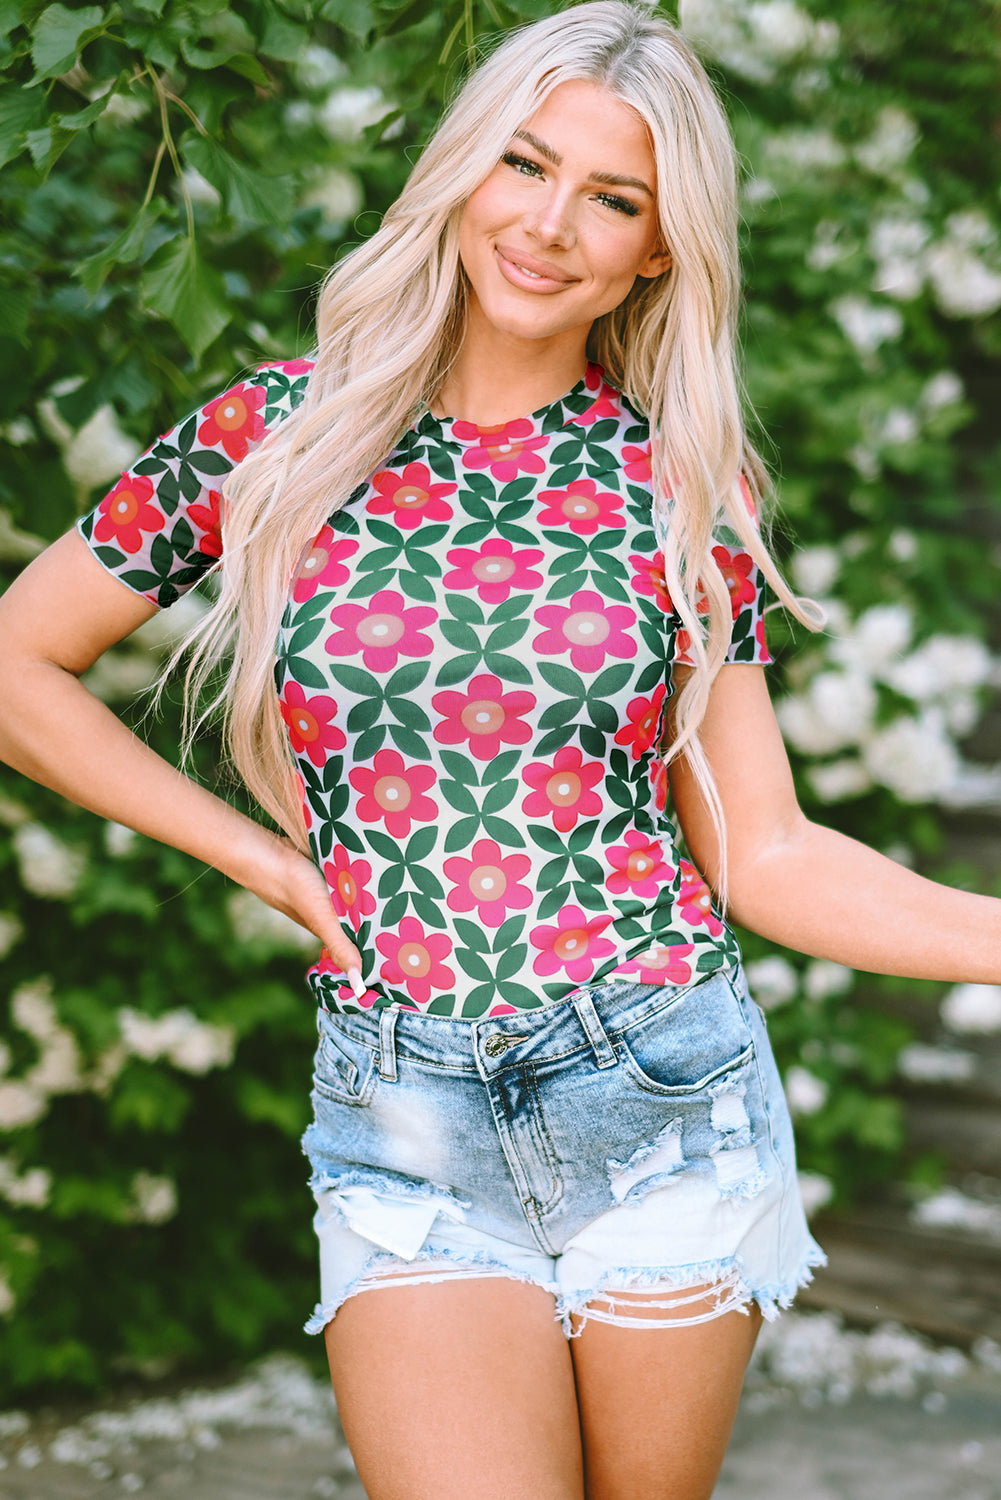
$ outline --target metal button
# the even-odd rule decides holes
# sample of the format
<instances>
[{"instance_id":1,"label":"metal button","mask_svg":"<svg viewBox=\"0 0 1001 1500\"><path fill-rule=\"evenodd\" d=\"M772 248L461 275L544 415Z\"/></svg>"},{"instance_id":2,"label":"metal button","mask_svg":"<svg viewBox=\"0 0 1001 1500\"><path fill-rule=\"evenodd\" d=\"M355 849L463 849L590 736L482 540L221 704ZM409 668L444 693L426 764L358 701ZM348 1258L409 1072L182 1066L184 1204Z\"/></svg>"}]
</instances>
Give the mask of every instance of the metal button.
<instances>
[{"instance_id":1,"label":"metal button","mask_svg":"<svg viewBox=\"0 0 1001 1500\"><path fill-rule=\"evenodd\" d=\"M488 1057L497 1057L503 1054L515 1039L506 1037L501 1035L492 1035L484 1042L484 1051Z\"/></svg>"}]
</instances>

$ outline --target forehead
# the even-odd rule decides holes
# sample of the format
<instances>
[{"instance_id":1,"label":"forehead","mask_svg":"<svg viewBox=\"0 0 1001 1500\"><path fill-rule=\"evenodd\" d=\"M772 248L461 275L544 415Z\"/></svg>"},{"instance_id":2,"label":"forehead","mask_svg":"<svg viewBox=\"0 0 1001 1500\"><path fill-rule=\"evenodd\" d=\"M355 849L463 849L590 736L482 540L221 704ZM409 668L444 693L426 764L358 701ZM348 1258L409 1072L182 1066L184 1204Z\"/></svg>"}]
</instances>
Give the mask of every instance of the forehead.
<instances>
[{"instance_id":1,"label":"forehead","mask_svg":"<svg viewBox=\"0 0 1001 1500\"><path fill-rule=\"evenodd\" d=\"M601 84L590 80L570 80L557 85L521 127L554 148L564 159L603 171L625 171L627 158L634 173L639 169L654 177L655 160L652 140L647 125L634 109Z\"/></svg>"}]
</instances>

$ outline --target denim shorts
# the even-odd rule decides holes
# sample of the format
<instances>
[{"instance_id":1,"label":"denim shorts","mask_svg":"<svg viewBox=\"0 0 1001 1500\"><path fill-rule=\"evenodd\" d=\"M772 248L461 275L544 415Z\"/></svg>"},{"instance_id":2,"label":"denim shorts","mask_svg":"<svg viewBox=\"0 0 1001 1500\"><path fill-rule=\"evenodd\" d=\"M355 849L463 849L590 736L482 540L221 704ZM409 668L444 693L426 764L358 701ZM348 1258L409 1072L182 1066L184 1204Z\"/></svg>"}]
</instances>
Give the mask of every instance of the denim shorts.
<instances>
[{"instance_id":1,"label":"denim shorts","mask_svg":"<svg viewBox=\"0 0 1001 1500\"><path fill-rule=\"evenodd\" d=\"M320 1253L320 1300L305 1330L319 1333L348 1297L371 1288L472 1276L504 1276L539 1285L554 1295L554 1313L569 1337L589 1318L644 1327L696 1323L754 1303L772 1320L826 1259L807 1228L797 1182L792 1126L762 1015L738 970L718 972L690 986L662 986L619 979L584 987L545 1007L472 1022L422 1015L394 1007L358 1014L319 1012L313 1095L314 1119L302 1141L311 1165ZM617 1299L642 1290L632 1308Z\"/></svg>"}]
</instances>

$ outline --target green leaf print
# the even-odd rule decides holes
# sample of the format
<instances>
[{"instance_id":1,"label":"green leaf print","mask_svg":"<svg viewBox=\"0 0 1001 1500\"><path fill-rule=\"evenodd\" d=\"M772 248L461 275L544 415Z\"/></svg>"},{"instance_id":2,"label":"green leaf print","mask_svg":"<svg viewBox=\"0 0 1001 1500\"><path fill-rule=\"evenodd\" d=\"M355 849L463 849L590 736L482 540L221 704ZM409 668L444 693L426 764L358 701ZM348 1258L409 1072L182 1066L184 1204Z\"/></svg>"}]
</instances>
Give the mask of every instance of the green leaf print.
<instances>
[{"instance_id":1,"label":"green leaf print","mask_svg":"<svg viewBox=\"0 0 1001 1500\"><path fill-rule=\"evenodd\" d=\"M587 701L587 710L594 726L605 734L614 734L619 727L619 718L608 703L590 696Z\"/></svg>"},{"instance_id":2,"label":"green leaf print","mask_svg":"<svg viewBox=\"0 0 1001 1500\"><path fill-rule=\"evenodd\" d=\"M508 777L518 764L521 759L521 752L516 750L500 753L482 767L480 781L485 786Z\"/></svg>"},{"instance_id":3,"label":"green leaf print","mask_svg":"<svg viewBox=\"0 0 1001 1500\"><path fill-rule=\"evenodd\" d=\"M225 455L211 449L197 449L189 455L188 462L191 468L202 474L212 476L219 476L229 473L234 466L232 461Z\"/></svg>"},{"instance_id":4,"label":"green leaf print","mask_svg":"<svg viewBox=\"0 0 1001 1500\"><path fill-rule=\"evenodd\" d=\"M450 610L456 619L466 623L481 626L485 624L484 614L478 602L467 595L459 594L449 594L447 598Z\"/></svg>"},{"instance_id":5,"label":"green leaf print","mask_svg":"<svg viewBox=\"0 0 1001 1500\"><path fill-rule=\"evenodd\" d=\"M390 899L383 910L381 924L384 930L390 931L398 927L401 920L406 915L410 897L404 894L398 894Z\"/></svg>"},{"instance_id":6,"label":"green leaf print","mask_svg":"<svg viewBox=\"0 0 1001 1500\"><path fill-rule=\"evenodd\" d=\"M505 649L510 649L523 639L532 622L523 619L504 622L493 629L487 639L485 649L485 654L493 654Z\"/></svg>"},{"instance_id":7,"label":"green leaf print","mask_svg":"<svg viewBox=\"0 0 1001 1500\"><path fill-rule=\"evenodd\" d=\"M332 677L359 699L368 698L382 699L383 688L374 676L358 667L332 661L329 669Z\"/></svg>"},{"instance_id":8,"label":"green leaf print","mask_svg":"<svg viewBox=\"0 0 1001 1500\"><path fill-rule=\"evenodd\" d=\"M457 961L464 972L474 978L486 981L492 985L493 977L488 966L479 954L467 948L455 948L454 954Z\"/></svg>"},{"instance_id":9,"label":"green leaf print","mask_svg":"<svg viewBox=\"0 0 1001 1500\"><path fill-rule=\"evenodd\" d=\"M581 747L587 754L599 759L603 759L605 754L605 737L598 729L588 725L581 725L579 731L579 738Z\"/></svg>"},{"instance_id":10,"label":"green leaf print","mask_svg":"<svg viewBox=\"0 0 1001 1500\"><path fill-rule=\"evenodd\" d=\"M413 864L427 857L433 848L437 837L437 826L426 826L417 829L412 835L406 847L405 858L408 864Z\"/></svg>"},{"instance_id":11,"label":"green leaf print","mask_svg":"<svg viewBox=\"0 0 1001 1500\"><path fill-rule=\"evenodd\" d=\"M395 569L385 569L361 576L348 592L347 597L351 599L368 599L378 592L390 586L395 579Z\"/></svg>"},{"instance_id":12,"label":"green leaf print","mask_svg":"<svg viewBox=\"0 0 1001 1500\"><path fill-rule=\"evenodd\" d=\"M388 568L396 563L403 550L402 534L396 546L386 546L374 549L356 563L356 568L359 573L370 573Z\"/></svg>"},{"instance_id":13,"label":"green leaf print","mask_svg":"<svg viewBox=\"0 0 1001 1500\"><path fill-rule=\"evenodd\" d=\"M445 898L445 893L440 883L431 870L422 865L415 865L410 872L414 883L425 895L442 902Z\"/></svg>"},{"instance_id":14,"label":"green leaf print","mask_svg":"<svg viewBox=\"0 0 1001 1500\"><path fill-rule=\"evenodd\" d=\"M377 893L380 900L396 895L402 887L406 872L404 865L392 865L385 869L380 877L377 889Z\"/></svg>"},{"instance_id":15,"label":"green leaf print","mask_svg":"<svg viewBox=\"0 0 1001 1500\"><path fill-rule=\"evenodd\" d=\"M632 810L634 804L634 800L627 787L620 781L607 778L604 789L607 793L611 801L620 807ZM628 812L625 820L628 822Z\"/></svg>"},{"instance_id":16,"label":"green leaf print","mask_svg":"<svg viewBox=\"0 0 1001 1500\"><path fill-rule=\"evenodd\" d=\"M308 648L329 624L325 619L321 618L311 621L307 621L296 629L289 640L288 650L293 654L298 654Z\"/></svg>"},{"instance_id":17,"label":"green leaf print","mask_svg":"<svg viewBox=\"0 0 1001 1500\"><path fill-rule=\"evenodd\" d=\"M483 814L492 814L500 811L509 804L520 789L519 783L512 779L494 784L488 791L483 802Z\"/></svg>"},{"instance_id":18,"label":"green leaf print","mask_svg":"<svg viewBox=\"0 0 1001 1500\"><path fill-rule=\"evenodd\" d=\"M497 963L496 974L498 981L504 981L511 978L527 966L527 945L519 944L502 953Z\"/></svg>"},{"instance_id":19,"label":"green leaf print","mask_svg":"<svg viewBox=\"0 0 1001 1500\"><path fill-rule=\"evenodd\" d=\"M422 738L410 726L394 723L389 723L385 727L391 740L402 753L413 760L431 761L432 757L432 752Z\"/></svg>"},{"instance_id":20,"label":"green leaf print","mask_svg":"<svg viewBox=\"0 0 1001 1500\"><path fill-rule=\"evenodd\" d=\"M588 572L575 569L564 577L553 583L547 591L547 602L554 602L570 597L578 591L591 586L591 576Z\"/></svg>"},{"instance_id":21,"label":"green leaf print","mask_svg":"<svg viewBox=\"0 0 1001 1500\"><path fill-rule=\"evenodd\" d=\"M534 595L525 593L515 593L505 601L497 605L490 615L487 622L491 626L496 625L515 618L523 613L534 600Z\"/></svg>"},{"instance_id":22,"label":"green leaf print","mask_svg":"<svg viewBox=\"0 0 1001 1500\"><path fill-rule=\"evenodd\" d=\"M571 893L570 885L563 884L548 892L543 898L539 904L537 913L540 921L545 921L557 915L561 909L567 902Z\"/></svg>"},{"instance_id":23,"label":"green leaf print","mask_svg":"<svg viewBox=\"0 0 1001 1500\"><path fill-rule=\"evenodd\" d=\"M434 602L436 598L436 593L433 583L426 577L419 573L400 569L397 573L398 582L405 595L409 598L424 602Z\"/></svg>"},{"instance_id":24,"label":"green leaf print","mask_svg":"<svg viewBox=\"0 0 1001 1500\"><path fill-rule=\"evenodd\" d=\"M484 665L488 671L501 678L507 683L530 685L532 681L531 673L523 662L509 655L494 651L487 651L484 655Z\"/></svg>"},{"instance_id":25,"label":"green leaf print","mask_svg":"<svg viewBox=\"0 0 1001 1500\"><path fill-rule=\"evenodd\" d=\"M596 838L599 825L597 820L591 820L578 826L570 835L567 845L568 850L570 854L578 854L590 847Z\"/></svg>"},{"instance_id":26,"label":"green leaf print","mask_svg":"<svg viewBox=\"0 0 1001 1500\"><path fill-rule=\"evenodd\" d=\"M638 677L634 686L637 693L650 693L663 682L669 678L670 672L670 662L666 659L663 666L658 662L648 663ZM665 645L665 658L673 654L674 631L672 627L670 636Z\"/></svg>"},{"instance_id":27,"label":"green leaf print","mask_svg":"<svg viewBox=\"0 0 1001 1500\"><path fill-rule=\"evenodd\" d=\"M478 649L475 653L463 654L446 660L435 679L435 685L441 687L447 687L459 682L464 682L476 671L480 664L480 657Z\"/></svg>"},{"instance_id":28,"label":"green leaf print","mask_svg":"<svg viewBox=\"0 0 1001 1500\"><path fill-rule=\"evenodd\" d=\"M580 878L590 883L599 885L603 883L605 873L600 863L590 854L580 853L573 856L573 863L576 871Z\"/></svg>"},{"instance_id":29,"label":"green leaf print","mask_svg":"<svg viewBox=\"0 0 1001 1500\"><path fill-rule=\"evenodd\" d=\"M387 834L377 829L370 829L365 831L364 835L371 849L384 859L394 863L402 863L402 852L398 843Z\"/></svg>"},{"instance_id":30,"label":"green leaf print","mask_svg":"<svg viewBox=\"0 0 1001 1500\"><path fill-rule=\"evenodd\" d=\"M383 705L380 698L367 698L353 705L348 714L346 724L348 732L353 735L358 734L371 728L378 720L382 712Z\"/></svg>"},{"instance_id":31,"label":"green leaf print","mask_svg":"<svg viewBox=\"0 0 1001 1500\"><path fill-rule=\"evenodd\" d=\"M448 642L458 650L479 657L479 642L475 632L469 625L458 619L450 619L446 617L441 617L438 622L442 634Z\"/></svg>"},{"instance_id":32,"label":"green leaf print","mask_svg":"<svg viewBox=\"0 0 1001 1500\"><path fill-rule=\"evenodd\" d=\"M478 816L471 816L460 820L449 830L445 838L444 849L446 853L467 852L479 830L480 821Z\"/></svg>"},{"instance_id":33,"label":"green leaf print","mask_svg":"<svg viewBox=\"0 0 1001 1500\"><path fill-rule=\"evenodd\" d=\"M360 735L354 746L354 758L359 761L365 761L373 758L378 751L383 747L387 733L387 727L383 725L377 725Z\"/></svg>"},{"instance_id":34,"label":"green leaf print","mask_svg":"<svg viewBox=\"0 0 1001 1500\"><path fill-rule=\"evenodd\" d=\"M417 914L425 924L437 930L444 930L447 926L446 917L438 905L422 892L413 892L411 896L411 905Z\"/></svg>"},{"instance_id":35,"label":"green leaf print","mask_svg":"<svg viewBox=\"0 0 1001 1500\"><path fill-rule=\"evenodd\" d=\"M561 465L553 469L548 478L549 487L561 489L569 488L573 481L580 477L584 470L584 465L578 461Z\"/></svg>"},{"instance_id":36,"label":"green leaf print","mask_svg":"<svg viewBox=\"0 0 1001 1500\"><path fill-rule=\"evenodd\" d=\"M539 719L539 727L543 729L561 728L577 718L583 706L583 699L572 699L559 701L549 706L542 714ZM535 746L535 753L539 753L539 746Z\"/></svg>"},{"instance_id":37,"label":"green leaf print","mask_svg":"<svg viewBox=\"0 0 1001 1500\"><path fill-rule=\"evenodd\" d=\"M468 1019L474 1019L484 1014L492 1003L497 989L492 982L475 987L469 994L463 1004L461 1012L462 1017Z\"/></svg>"},{"instance_id":38,"label":"green leaf print","mask_svg":"<svg viewBox=\"0 0 1001 1500\"><path fill-rule=\"evenodd\" d=\"M590 883L573 882L573 892L583 908L601 913L607 910L604 890L597 889Z\"/></svg>"},{"instance_id":39,"label":"green leaf print","mask_svg":"<svg viewBox=\"0 0 1001 1500\"><path fill-rule=\"evenodd\" d=\"M501 953L515 943L521 935L526 919L524 915L516 915L506 920L497 930L494 936L492 950L495 954Z\"/></svg>"},{"instance_id":40,"label":"green leaf print","mask_svg":"<svg viewBox=\"0 0 1001 1500\"><path fill-rule=\"evenodd\" d=\"M534 505L534 494L537 483L536 479L532 477L522 477L511 481L503 485L498 496L498 502L502 505L507 505L513 502L520 501L532 496Z\"/></svg>"},{"instance_id":41,"label":"green leaf print","mask_svg":"<svg viewBox=\"0 0 1001 1500\"><path fill-rule=\"evenodd\" d=\"M490 954L490 944L488 936L482 927L467 919L456 917L454 921L455 930L467 946L480 954Z\"/></svg>"},{"instance_id":42,"label":"green leaf print","mask_svg":"<svg viewBox=\"0 0 1001 1500\"><path fill-rule=\"evenodd\" d=\"M529 826L529 833L532 841L546 853L560 855L567 853L564 841L556 831L545 825Z\"/></svg>"},{"instance_id":43,"label":"green leaf print","mask_svg":"<svg viewBox=\"0 0 1001 1500\"><path fill-rule=\"evenodd\" d=\"M443 749L440 753L441 762L455 780L467 786L479 786L479 781L476 769L470 760L465 756L455 751Z\"/></svg>"},{"instance_id":44,"label":"green leaf print","mask_svg":"<svg viewBox=\"0 0 1001 1500\"><path fill-rule=\"evenodd\" d=\"M476 819L478 825L478 804L466 785L455 781L439 780L438 789L446 802L458 812L465 814Z\"/></svg>"},{"instance_id":45,"label":"green leaf print","mask_svg":"<svg viewBox=\"0 0 1001 1500\"><path fill-rule=\"evenodd\" d=\"M487 834L499 844L517 848L524 848L524 840L520 832L511 824L498 816L485 813L482 818L482 825Z\"/></svg>"},{"instance_id":46,"label":"green leaf print","mask_svg":"<svg viewBox=\"0 0 1001 1500\"><path fill-rule=\"evenodd\" d=\"M565 853L549 860L539 872L536 878L536 889L541 890L550 890L565 883L564 879L569 863L569 855Z\"/></svg>"}]
</instances>

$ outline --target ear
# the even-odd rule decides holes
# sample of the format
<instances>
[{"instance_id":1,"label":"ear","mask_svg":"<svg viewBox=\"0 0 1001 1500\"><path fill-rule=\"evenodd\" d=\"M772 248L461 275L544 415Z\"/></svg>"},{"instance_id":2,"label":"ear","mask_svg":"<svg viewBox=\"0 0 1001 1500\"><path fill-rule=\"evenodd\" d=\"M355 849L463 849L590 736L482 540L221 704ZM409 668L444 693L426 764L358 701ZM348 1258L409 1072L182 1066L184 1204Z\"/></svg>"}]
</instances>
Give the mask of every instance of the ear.
<instances>
[{"instance_id":1,"label":"ear","mask_svg":"<svg viewBox=\"0 0 1001 1500\"><path fill-rule=\"evenodd\" d=\"M644 279L655 279L672 268L673 258L668 250L659 248L649 255L637 274Z\"/></svg>"}]
</instances>

